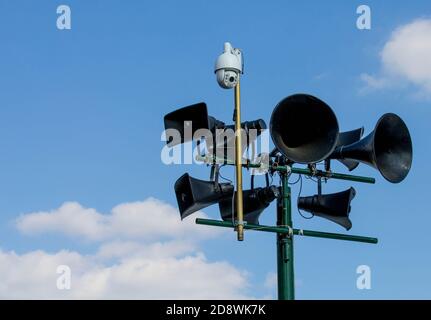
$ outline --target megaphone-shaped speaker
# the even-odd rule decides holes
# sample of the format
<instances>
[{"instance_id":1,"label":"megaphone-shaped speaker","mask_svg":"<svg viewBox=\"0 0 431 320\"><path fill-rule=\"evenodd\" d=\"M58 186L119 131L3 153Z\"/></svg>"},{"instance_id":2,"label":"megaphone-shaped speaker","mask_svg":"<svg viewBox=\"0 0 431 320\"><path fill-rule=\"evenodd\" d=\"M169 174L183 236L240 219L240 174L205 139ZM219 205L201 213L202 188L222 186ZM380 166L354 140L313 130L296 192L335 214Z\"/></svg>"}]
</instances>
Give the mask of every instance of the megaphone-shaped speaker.
<instances>
[{"instance_id":1,"label":"megaphone-shaped speaker","mask_svg":"<svg viewBox=\"0 0 431 320\"><path fill-rule=\"evenodd\" d=\"M337 193L322 195L317 195L298 198L298 208L334 222L342 226L347 230L351 229L352 224L349 218L349 214L351 209L350 204L356 193L355 189L352 187L345 191Z\"/></svg>"},{"instance_id":2,"label":"megaphone-shaped speaker","mask_svg":"<svg viewBox=\"0 0 431 320\"><path fill-rule=\"evenodd\" d=\"M232 199L234 190L233 184L227 183L220 183L212 181L206 181L194 178L190 176L187 172L177 180L174 187L179 209L181 215L181 219L183 219L189 215L201 209L225 199Z\"/></svg>"},{"instance_id":3,"label":"megaphone-shaped speaker","mask_svg":"<svg viewBox=\"0 0 431 320\"><path fill-rule=\"evenodd\" d=\"M170 146L173 146L193 140L193 134L200 129L205 129L212 130L218 126L224 127L224 123L215 119L214 117L209 117L206 104L202 102L185 107L174 111L164 116L165 130L175 129L180 133L180 137L175 137L166 143ZM186 133L187 127L190 127L190 131Z\"/></svg>"},{"instance_id":4,"label":"megaphone-shaped speaker","mask_svg":"<svg viewBox=\"0 0 431 320\"><path fill-rule=\"evenodd\" d=\"M336 148L337 148L351 144L359 141L362 137L364 130L363 126L361 128L345 132L340 133L338 137L338 142L337 140ZM359 164L359 162L355 160L345 159L338 159L342 164L346 166L349 170L350 171L354 170Z\"/></svg>"},{"instance_id":5,"label":"megaphone-shaped speaker","mask_svg":"<svg viewBox=\"0 0 431 320\"><path fill-rule=\"evenodd\" d=\"M328 157L335 150L339 132L339 128L336 116L330 107L324 102L313 96L305 94L295 94L284 99L277 104L272 114L270 124L270 131L272 139L277 149L286 157L292 161L298 163L313 163L318 162Z\"/></svg>"},{"instance_id":6,"label":"megaphone-shaped speaker","mask_svg":"<svg viewBox=\"0 0 431 320\"><path fill-rule=\"evenodd\" d=\"M235 160L235 125L229 125L225 126L224 130L220 130L215 137L215 144L209 147L207 143L208 151L211 154L216 154L220 158L221 156L226 159L226 162ZM242 147L241 145L242 155L246 150L248 145L252 144L262 133L267 127L265 121L261 119L252 121L248 121L241 123L241 127L244 131L242 137ZM226 135L229 131L230 134Z\"/></svg>"},{"instance_id":7,"label":"megaphone-shaped speaker","mask_svg":"<svg viewBox=\"0 0 431 320\"><path fill-rule=\"evenodd\" d=\"M207 105L203 102L181 108L164 116L164 123L167 137L166 142L170 147L193 140L196 131L202 129L207 129L212 133L213 137L208 151L212 154L216 154L217 150L221 151L225 150L224 155L228 154L227 149L234 144L235 137L233 124L226 126L225 123L213 117L208 115ZM245 130L246 136L242 143L243 150L261 134L263 130L267 128L266 123L261 119L252 121L248 121L241 123L241 128ZM231 130L232 134L226 138L223 133L227 130ZM255 135L248 134L252 129L257 130ZM178 134L172 134L167 130L175 130ZM217 133L215 129L220 129Z\"/></svg>"},{"instance_id":8,"label":"megaphone-shaped speaker","mask_svg":"<svg viewBox=\"0 0 431 320\"><path fill-rule=\"evenodd\" d=\"M385 179L392 183L399 183L406 177L411 167L412 161L412 143L409 131L405 123L398 115L391 113L386 113L378 121L373 132L358 142L348 145L338 147L330 157L336 159L346 159L359 161L369 165L377 169Z\"/></svg>"},{"instance_id":9,"label":"megaphone-shaped speaker","mask_svg":"<svg viewBox=\"0 0 431 320\"><path fill-rule=\"evenodd\" d=\"M243 191L243 209L244 221L251 224L259 224L259 218L264 209L267 208L272 201L279 196L279 189L275 186L271 186L269 187L261 188L257 188ZM237 200L235 191L235 198L232 202L232 198L223 200L219 202L219 207L221 216L224 221L232 221L233 218L237 221L236 202ZM232 213L234 212L234 217L233 217ZM234 209L231 209L233 205Z\"/></svg>"}]
</instances>

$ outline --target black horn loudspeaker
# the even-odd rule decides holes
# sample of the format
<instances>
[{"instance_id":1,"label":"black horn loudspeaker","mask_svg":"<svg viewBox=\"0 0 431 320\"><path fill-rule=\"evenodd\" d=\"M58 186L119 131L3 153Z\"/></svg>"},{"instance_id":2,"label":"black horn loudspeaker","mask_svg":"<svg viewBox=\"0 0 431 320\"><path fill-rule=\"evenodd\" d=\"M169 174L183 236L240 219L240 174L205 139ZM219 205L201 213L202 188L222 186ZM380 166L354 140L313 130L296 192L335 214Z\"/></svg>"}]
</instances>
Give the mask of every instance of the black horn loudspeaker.
<instances>
[{"instance_id":1,"label":"black horn loudspeaker","mask_svg":"<svg viewBox=\"0 0 431 320\"><path fill-rule=\"evenodd\" d=\"M262 212L268 207L271 202L279 196L279 189L275 186L271 186L263 188L256 188L249 190L243 190L243 213L244 217L243 220L251 224L259 224L259 218ZM235 191L235 199L225 199L219 202L219 207L221 216L224 221L232 221L232 219L237 220L236 203L237 200ZM234 211L234 217L232 214Z\"/></svg>"},{"instance_id":2,"label":"black horn loudspeaker","mask_svg":"<svg viewBox=\"0 0 431 320\"><path fill-rule=\"evenodd\" d=\"M195 212L225 199L232 199L234 190L233 184L227 183L220 183L213 181L206 181L194 178L190 176L187 172L177 180L174 187L180 213L182 219Z\"/></svg>"},{"instance_id":3,"label":"black horn loudspeaker","mask_svg":"<svg viewBox=\"0 0 431 320\"><path fill-rule=\"evenodd\" d=\"M330 157L334 159L341 159L356 160L366 164L378 170L386 180L392 183L399 183L405 178L410 170L412 162L412 140L408 129L405 123L398 115L391 113L386 113L378 121L373 131L366 137L359 141L352 144L338 147Z\"/></svg>"},{"instance_id":4,"label":"black horn loudspeaker","mask_svg":"<svg viewBox=\"0 0 431 320\"><path fill-rule=\"evenodd\" d=\"M224 127L224 123L212 117L208 116L207 105L203 102L184 107L165 115L164 120L165 130L177 130L180 134L180 138L174 138L169 141L167 139L167 144L172 147L178 144L184 143L192 140L195 132L200 129L204 129L213 130L217 127ZM185 132L190 127L189 135Z\"/></svg>"},{"instance_id":5,"label":"black horn loudspeaker","mask_svg":"<svg viewBox=\"0 0 431 320\"><path fill-rule=\"evenodd\" d=\"M273 111L270 122L270 131L272 139L276 147L285 157L294 162L299 163L313 163L318 162L328 157L335 149L338 138L339 128L336 116L330 107L323 101L313 96L306 94L296 94L288 97L279 102Z\"/></svg>"},{"instance_id":6,"label":"black horn loudspeaker","mask_svg":"<svg viewBox=\"0 0 431 320\"><path fill-rule=\"evenodd\" d=\"M355 189L352 187L345 191L337 193L322 195L317 195L302 197L298 197L298 208L311 213L315 215L332 221L342 226L347 230L351 229L352 224L349 218L349 214L351 209L350 204L356 193Z\"/></svg>"},{"instance_id":7,"label":"black horn loudspeaker","mask_svg":"<svg viewBox=\"0 0 431 320\"><path fill-rule=\"evenodd\" d=\"M227 149L234 144L235 135L233 125L225 125L225 123L213 117L208 115L207 105L203 102L184 107L165 115L164 122L166 133L166 143L170 147L193 140L195 134L198 130L205 129L209 131L212 135L213 141L207 141L207 145L209 153L219 155L220 152L226 156L228 154ZM241 123L241 128L245 131L245 136L242 142L242 146L243 150L257 138L267 127L264 120L260 119L252 121L248 121ZM251 130L255 130L255 135L250 134ZM226 136L227 129L231 134ZM175 134L168 131L175 130ZM195 137L198 139L201 137Z\"/></svg>"}]
</instances>

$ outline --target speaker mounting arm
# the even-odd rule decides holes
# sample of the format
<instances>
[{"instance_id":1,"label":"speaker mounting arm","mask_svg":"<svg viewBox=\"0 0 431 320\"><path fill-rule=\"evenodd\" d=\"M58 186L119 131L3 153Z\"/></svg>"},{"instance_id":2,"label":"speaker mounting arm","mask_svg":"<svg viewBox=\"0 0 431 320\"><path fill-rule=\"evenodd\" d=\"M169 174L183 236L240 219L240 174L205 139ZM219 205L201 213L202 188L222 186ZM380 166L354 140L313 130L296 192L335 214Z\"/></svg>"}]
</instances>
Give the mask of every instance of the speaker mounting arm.
<instances>
[{"instance_id":1,"label":"speaker mounting arm","mask_svg":"<svg viewBox=\"0 0 431 320\"><path fill-rule=\"evenodd\" d=\"M366 243L373 244L377 244L379 239L372 237L344 234L323 232L317 231L298 229L291 229L286 227L282 227L261 225L249 224L245 224L244 227L246 229L264 232L287 234L292 233L298 236L313 237L331 239L349 241ZM231 222L227 221L214 220L212 219L196 218L196 224L212 226L231 228L235 228L235 224Z\"/></svg>"},{"instance_id":2,"label":"speaker mounting arm","mask_svg":"<svg viewBox=\"0 0 431 320\"><path fill-rule=\"evenodd\" d=\"M272 165L270 171L288 173L301 174L313 177L322 177L327 179L331 179L346 180L351 181L371 184L375 184L375 178L355 175L345 174L338 173L330 171L317 170L313 171L308 168L304 168L292 167L289 165ZM246 168L253 168L258 169L264 166L264 164L258 163L252 163L247 161L241 165ZM206 155L204 156L196 156L196 160L211 164L213 161L213 157L210 155ZM216 163L223 163L229 165L236 165L231 161L226 160L228 159L216 159Z\"/></svg>"},{"instance_id":3,"label":"speaker mounting arm","mask_svg":"<svg viewBox=\"0 0 431 320\"><path fill-rule=\"evenodd\" d=\"M275 170L280 172L289 171L296 174L302 174L310 176L323 177L323 178L332 179L345 180L364 183L375 184L375 178L353 175L330 172L318 170L313 174L309 169L299 168L287 168L284 166L278 166Z\"/></svg>"}]
</instances>

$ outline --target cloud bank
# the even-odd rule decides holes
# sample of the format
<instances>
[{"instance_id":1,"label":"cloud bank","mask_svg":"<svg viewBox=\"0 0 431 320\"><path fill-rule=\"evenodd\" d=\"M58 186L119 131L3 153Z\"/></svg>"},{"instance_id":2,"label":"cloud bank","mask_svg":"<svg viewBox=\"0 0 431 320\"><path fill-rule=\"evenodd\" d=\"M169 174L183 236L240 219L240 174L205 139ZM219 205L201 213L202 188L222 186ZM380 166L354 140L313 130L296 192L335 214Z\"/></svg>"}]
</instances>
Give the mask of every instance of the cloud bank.
<instances>
[{"instance_id":1,"label":"cloud bank","mask_svg":"<svg viewBox=\"0 0 431 320\"><path fill-rule=\"evenodd\" d=\"M87 208L76 202L66 202L55 210L35 212L21 215L16 221L16 226L21 233L31 236L52 234L70 237L97 245L96 253L88 254L67 250L51 253L41 250L37 250L22 254L0 250L0 299L205 299L246 299L254 297L248 294L250 287L247 271L239 269L225 261L209 261L198 246L202 240L221 236L224 232L216 228L196 226L192 218L181 222L177 210L170 205L151 197L145 201L121 204L112 209L110 214L102 214L91 208ZM57 285L57 269L58 265L67 265L71 271L71 290L58 290Z\"/></svg>"},{"instance_id":2,"label":"cloud bank","mask_svg":"<svg viewBox=\"0 0 431 320\"><path fill-rule=\"evenodd\" d=\"M179 214L175 208L152 197L142 202L126 203L114 207L108 215L102 214L91 208L85 208L77 202L66 202L56 210L28 213L19 217L16 222L18 230L27 235L34 235L46 233L57 234L63 234L71 237L93 241L99 241L116 238L150 240L164 238L210 238L218 235L223 231L206 226L196 226L192 217L181 222ZM205 217L204 213L198 212L194 217Z\"/></svg>"}]
</instances>

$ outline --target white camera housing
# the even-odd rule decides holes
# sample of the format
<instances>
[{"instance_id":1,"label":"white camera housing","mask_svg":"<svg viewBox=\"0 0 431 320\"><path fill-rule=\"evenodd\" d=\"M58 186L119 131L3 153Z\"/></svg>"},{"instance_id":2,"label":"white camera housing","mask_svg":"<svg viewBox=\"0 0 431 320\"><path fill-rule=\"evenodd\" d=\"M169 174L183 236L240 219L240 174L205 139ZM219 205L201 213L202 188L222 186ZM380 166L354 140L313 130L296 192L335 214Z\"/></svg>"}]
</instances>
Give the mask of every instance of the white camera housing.
<instances>
[{"instance_id":1,"label":"white camera housing","mask_svg":"<svg viewBox=\"0 0 431 320\"><path fill-rule=\"evenodd\" d=\"M215 71L218 83L221 87L225 89L229 89L233 88L237 85L239 78L240 74L243 73L243 67L242 54L240 50L233 48L229 42L224 43L224 51L217 59L215 65Z\"/></svg>"}]
</instances>

